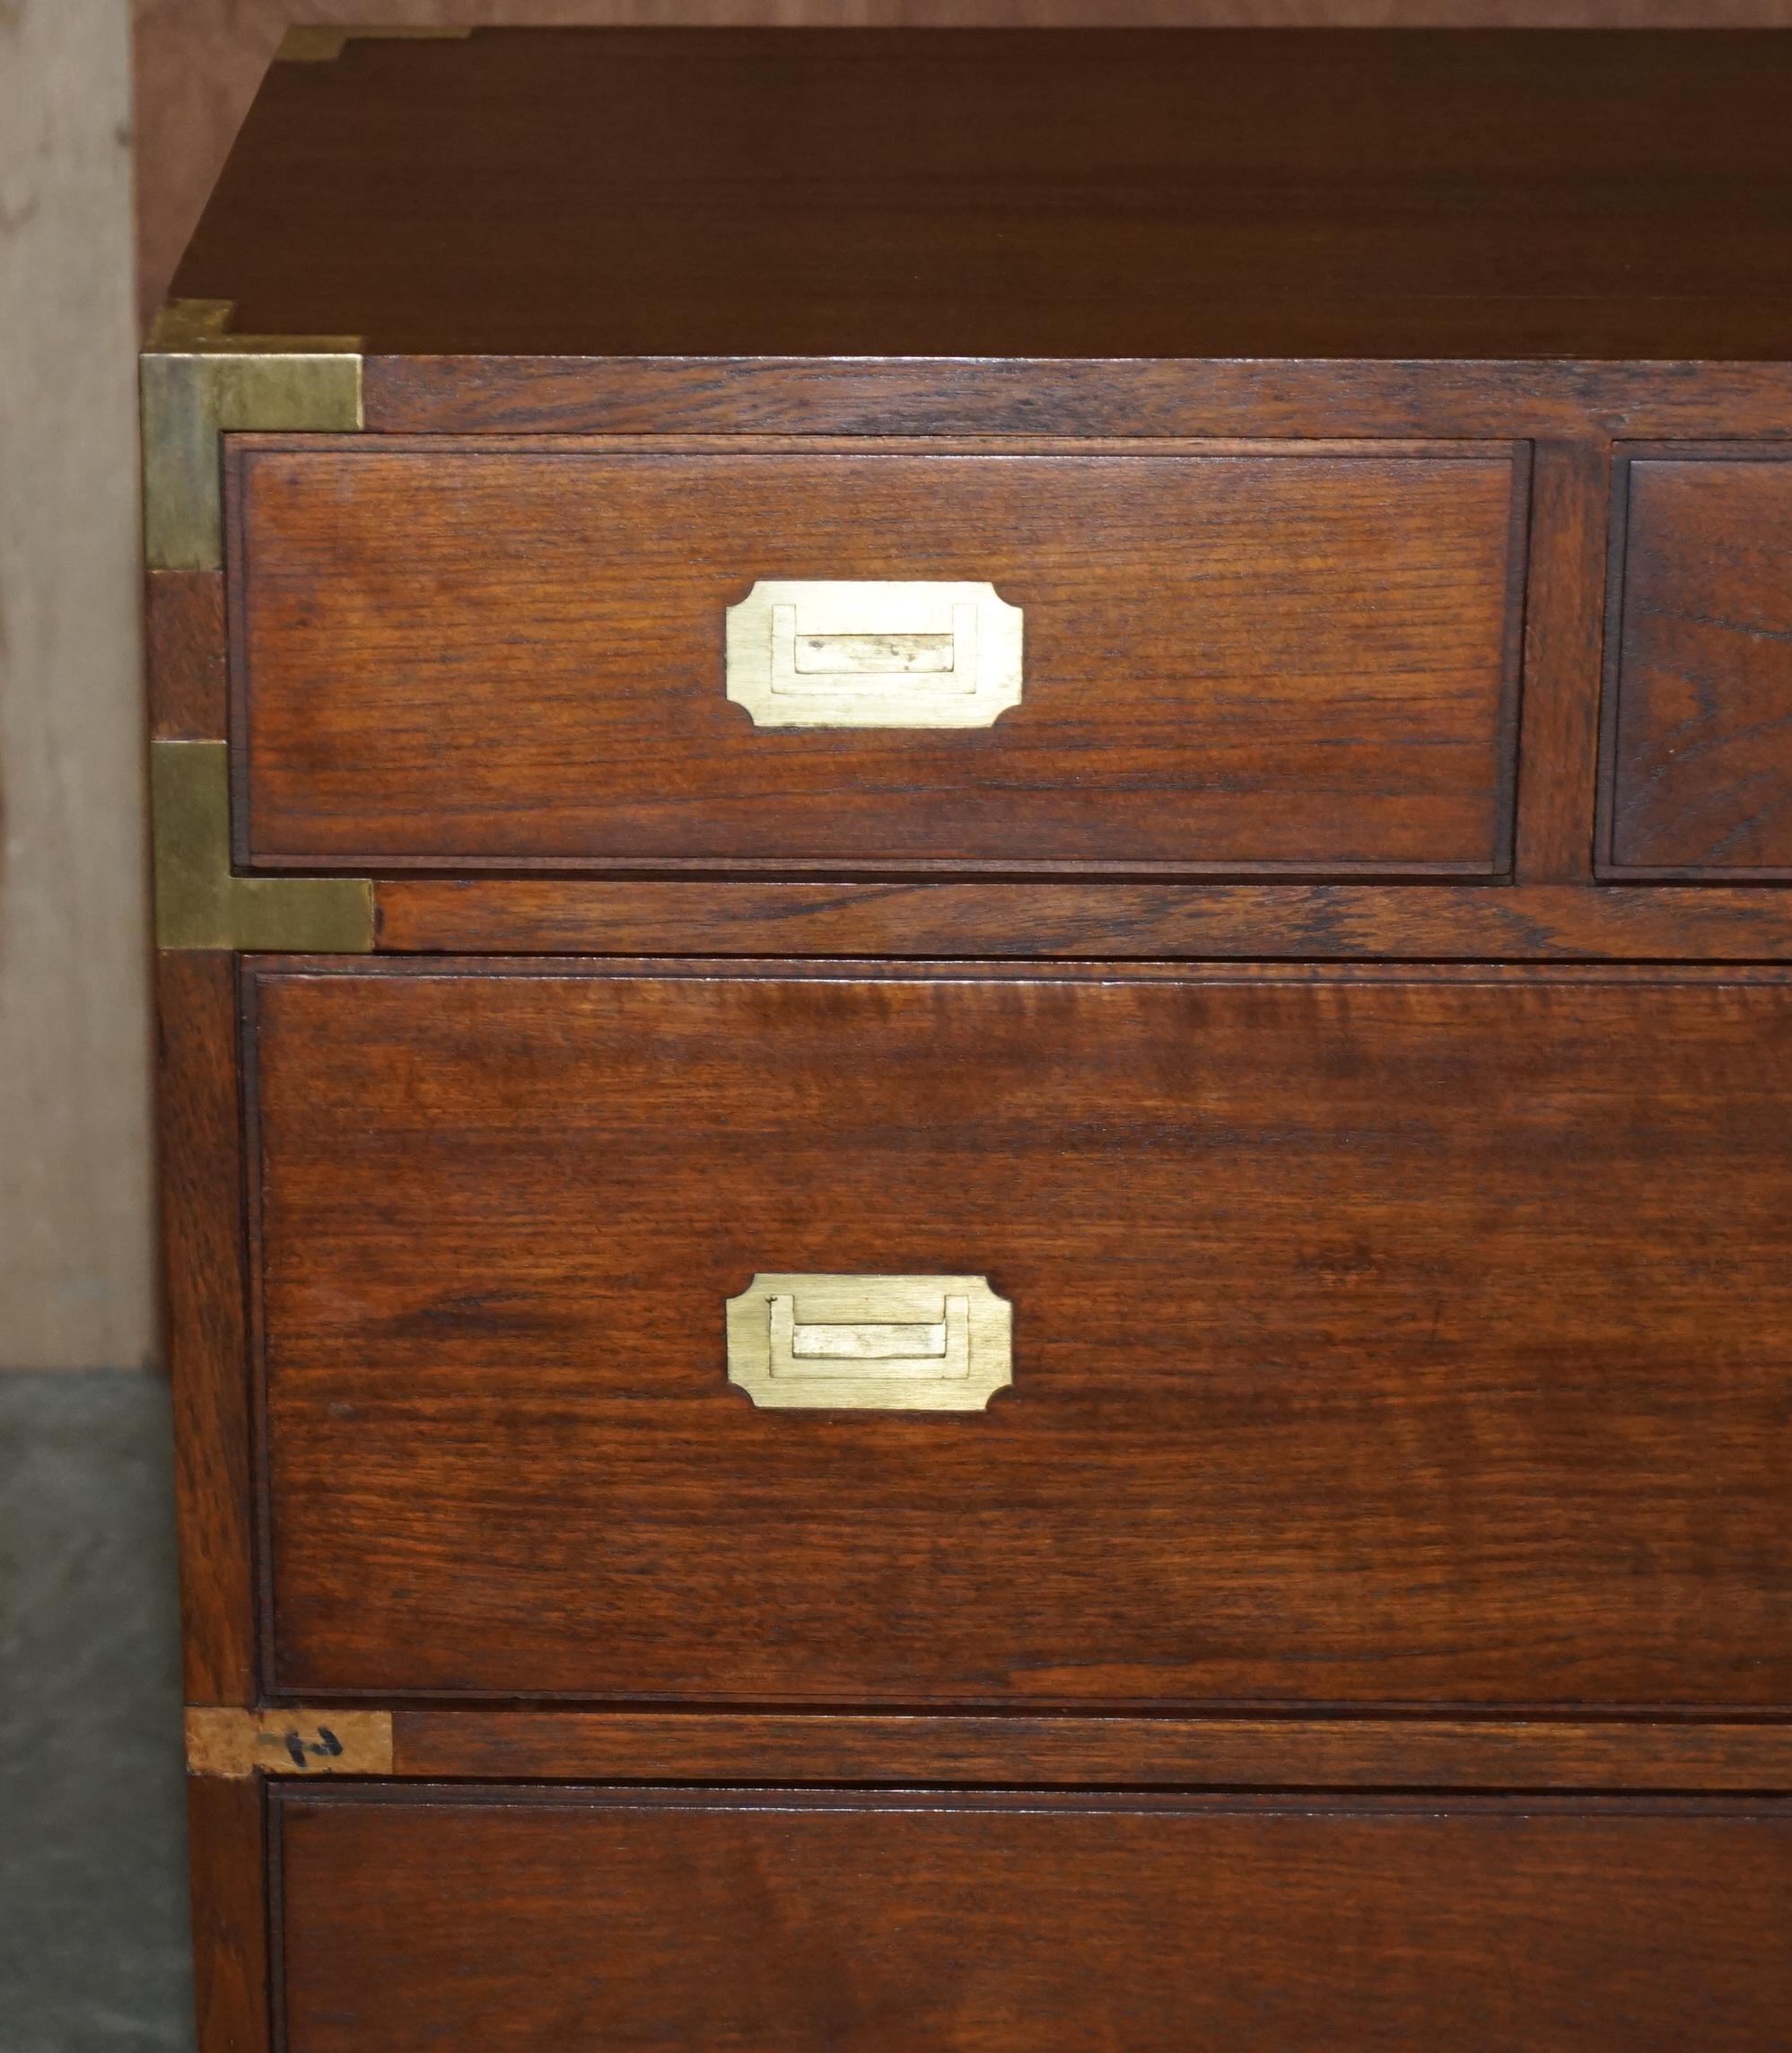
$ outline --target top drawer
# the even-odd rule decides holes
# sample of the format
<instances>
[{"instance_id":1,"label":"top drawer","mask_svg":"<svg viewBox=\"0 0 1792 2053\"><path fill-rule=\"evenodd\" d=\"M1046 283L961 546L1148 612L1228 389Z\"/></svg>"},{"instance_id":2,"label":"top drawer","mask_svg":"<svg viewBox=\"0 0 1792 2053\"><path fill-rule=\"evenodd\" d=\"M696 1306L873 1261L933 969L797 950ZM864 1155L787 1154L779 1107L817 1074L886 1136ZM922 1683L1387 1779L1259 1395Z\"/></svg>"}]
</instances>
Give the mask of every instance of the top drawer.
<instances>
[{"instance_id":1,"label":"top drawer","mask_svg":"<svg viewBox=\"0 0 1792 2053\"><path fill-rule=\"evenodd\" d=\"M1508 867L1526 472L1523 444L1007 446L249 436L230 441L227 485L240 865L253 868L513 867L1038 872L1498 874ZM1021 696L988 726L940 728L765 726L729 697L729 608L780 581L985 584L1021 617ZM796 666L917 673L924 700L954 645L937 622L836 591L797 625ZM770 604L735 630L768 635Z\"/></svg>"}]
</instances>

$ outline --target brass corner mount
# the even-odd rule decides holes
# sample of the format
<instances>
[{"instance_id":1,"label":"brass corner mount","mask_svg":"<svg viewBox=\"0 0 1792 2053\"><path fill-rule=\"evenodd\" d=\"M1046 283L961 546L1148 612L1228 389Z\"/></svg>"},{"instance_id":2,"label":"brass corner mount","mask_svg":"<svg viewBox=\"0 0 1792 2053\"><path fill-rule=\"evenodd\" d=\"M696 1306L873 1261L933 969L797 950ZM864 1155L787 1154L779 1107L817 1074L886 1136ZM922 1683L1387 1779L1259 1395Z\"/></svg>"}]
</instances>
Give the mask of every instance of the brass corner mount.
<instances>
[{"instance_id":1,"label":"brass corner mount","mask_svg":"<svg viewBox=\"0 0 1792 2053\"><path fill-rule=\"evenodd\" d=\"M156 942L162 949L363 954L375 947L375 917L372 881L362 878L240 877L231 868L228 745L221 740L156 740L151 748L151 789Z\"/></svg>"},{"instance_id":2,"label":"brass corner mount","mask_svg":"<svg viewBox=\"0 0 1792 2053\"><path fill-rule=\"evenodd\" d=\"M152 328L140 364L145 563L150 570L212 570L223 561L220 436L231 431L359 432L363 425L362 342L359 337L236 336L230 332L232 301L178 299L164 307Z\"/></svg>"}]
</instances>

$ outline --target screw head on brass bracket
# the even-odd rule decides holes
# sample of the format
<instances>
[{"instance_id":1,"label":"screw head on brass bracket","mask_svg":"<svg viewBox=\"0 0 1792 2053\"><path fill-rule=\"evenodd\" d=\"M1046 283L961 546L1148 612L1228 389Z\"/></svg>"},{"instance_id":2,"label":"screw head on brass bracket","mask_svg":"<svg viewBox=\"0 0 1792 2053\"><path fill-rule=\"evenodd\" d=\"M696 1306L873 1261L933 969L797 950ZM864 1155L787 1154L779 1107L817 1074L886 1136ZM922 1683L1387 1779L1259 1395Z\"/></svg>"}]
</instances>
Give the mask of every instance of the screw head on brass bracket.
<instances>
[{"instance_id":1,"label":"screw head on brass bracket","mask_svg":"<svg viewBox=\"0 0 1792 2053\"><path fill-rule=\"evenodd\" d=\"M227 301L175 301L162 310L152 331L140 364L145 563L150 570L193 571L220 569L223 561L220 435L232 431L359 432L363 425L362 344L358 337L232 336L227 331L233 304Z\"/></svg>"}]
</instances>

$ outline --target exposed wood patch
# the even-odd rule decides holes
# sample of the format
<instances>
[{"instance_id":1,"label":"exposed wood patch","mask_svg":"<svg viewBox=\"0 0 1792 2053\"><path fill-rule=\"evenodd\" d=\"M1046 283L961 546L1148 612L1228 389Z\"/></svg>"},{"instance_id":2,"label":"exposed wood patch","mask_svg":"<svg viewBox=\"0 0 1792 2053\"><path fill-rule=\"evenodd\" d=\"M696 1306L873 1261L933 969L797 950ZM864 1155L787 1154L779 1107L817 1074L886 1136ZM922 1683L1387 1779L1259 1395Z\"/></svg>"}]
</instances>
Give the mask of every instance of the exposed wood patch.
<instances>
[{"instance_id":1,"label":"exposed wood patch","mask_svg":"<svg viewBox=\"0 0 1792 2053\"><path fill-rule=\"evenodd\" d=\"M283 1775L386 1775L393 1770L393 1716L385 1711L256 1711L230 1707L197 1707L186 1712L187 1763L189 1775L240 1778L257 1772Z\"/></svg>"}]
</instances>

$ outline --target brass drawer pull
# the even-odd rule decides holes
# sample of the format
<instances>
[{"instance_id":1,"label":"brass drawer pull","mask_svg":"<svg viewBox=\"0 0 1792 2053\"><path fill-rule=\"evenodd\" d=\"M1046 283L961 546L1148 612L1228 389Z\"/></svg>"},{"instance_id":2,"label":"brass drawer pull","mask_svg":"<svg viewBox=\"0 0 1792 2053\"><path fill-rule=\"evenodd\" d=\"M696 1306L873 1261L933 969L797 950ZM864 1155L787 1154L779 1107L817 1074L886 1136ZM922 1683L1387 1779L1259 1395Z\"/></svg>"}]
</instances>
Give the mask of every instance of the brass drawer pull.
<instances>
[{"instance_id":1,"label":"brass drawer pull","mask_svg":"<svg viewBox=\"0 0 1792 2053\"><path fill-rule=\"evenodd\" d=\"M758 581L747 598L727 610L727 696L747 709L756 727L960 729L987 727L1022 697L1022 613L983 582Z\"/></svg>"},{"instance_id":2,"label":"brass drawer pull","mask_svg":"<svg viewBox=\"0 0 1792 2053\"><path fill-rule=\"evenodd\" d=\"M727 1306L729 1379L762 1408L981 1411L996 1390L1011 1384L1011 1308L981 1277L761 1274Z\"/></svg>"}]
</instances>

